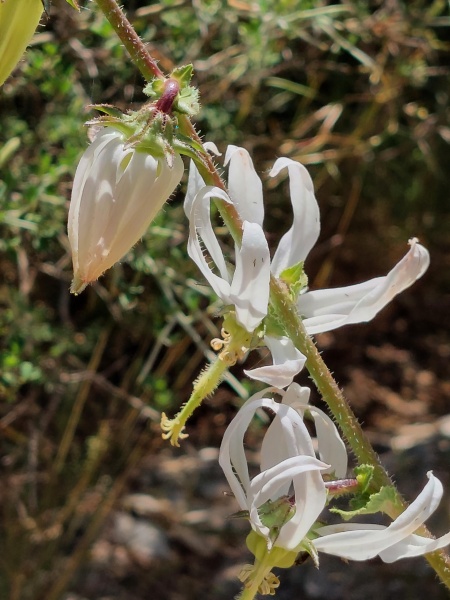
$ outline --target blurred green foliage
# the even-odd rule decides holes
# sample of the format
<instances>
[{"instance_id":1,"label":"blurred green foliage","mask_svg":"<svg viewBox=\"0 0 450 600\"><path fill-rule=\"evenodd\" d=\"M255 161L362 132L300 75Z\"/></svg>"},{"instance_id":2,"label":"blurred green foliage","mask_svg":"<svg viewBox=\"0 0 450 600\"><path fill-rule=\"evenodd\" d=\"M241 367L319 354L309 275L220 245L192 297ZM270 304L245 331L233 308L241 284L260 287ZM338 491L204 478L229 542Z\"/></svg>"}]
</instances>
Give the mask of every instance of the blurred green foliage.
<instances>
[{"instance_id":1,"label":"blurred green foliage","mask_svg":"<svg viewBox=\"0 0 450 600\"><path fill-rule=\"evenodd\" d=\"M88 143L83 123L90 117L87 104L110 103L125 109L143 102L143 81L94 3L84 1L79 15L62 0L55 1L25 58L0 91L0 422L4 479L0 496L2 551L0 558L0 594L1 598L59 600L88 552L91 543L140 458L160 445L156 411L174 412L189 395L191 382L203 365L208 347L204 340L217 335L214 300L186 256L186 229L181 192L175 196L130 255L78 298L68 296L71 269L65 222L75 164ZM224 150L228 143L243 144L253 153L258 170L264 173L280 153L310 165L321 206L325 247L333 235L339 243L319 270L320 254L311 261L318 285L339 278L339 247L364 243L366 249L347 283L387 269L408 237L418 235L439 255L448 244L449 74L450 14L445 0L319 2L303 0L164 0L148 3L130 0L124 4L130 18L165 72L182 63L193 62L203 106L197 122L203 136ZM286 198L272 182L267 197L267 230L275 241L286 227ZM84 500L90 508L77 510ZM450 285L447 274L441 285Z\"/></svg>"}]
</instances>

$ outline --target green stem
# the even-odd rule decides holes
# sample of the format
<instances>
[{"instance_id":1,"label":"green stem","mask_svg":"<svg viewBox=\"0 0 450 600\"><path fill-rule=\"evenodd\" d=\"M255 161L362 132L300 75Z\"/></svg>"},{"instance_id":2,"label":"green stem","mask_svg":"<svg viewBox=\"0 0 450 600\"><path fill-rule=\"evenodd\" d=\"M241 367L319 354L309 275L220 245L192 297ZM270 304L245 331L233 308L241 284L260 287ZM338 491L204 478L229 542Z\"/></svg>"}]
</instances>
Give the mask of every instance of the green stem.
<instances>
[{"instance_id":1,"label":"green stem","mask_svg":"<svg viewBox=\"0 0 450 600\"><path fill-rule=\"evenodd\" d=\"M112 26L128 52L131 58L145 79L149 81L155 77L161 79L165 79L165 75L159 68L155 59L152 58L143 42L139 37L131 24L115 0L95 0L98 6L104 14Z\"/></svg>"},{"instance_id":2,"label":"green stem","mask_svg":"<svg viewBox=\"0 0 450 600\"><path fill-rule=\"evenodd\" d=\"M271 284L271 302L287 334L296 346L307 358L307 367L317 387L356 456L360 462L372 464L374 468L374 481L379 488L385 485L393 485L388 475L366 437L354 415L304 327L294 302L290 298L280 282L272 277ZM132 59L145 78L149 80L156 76L161 79L165 77L123 13L115 0L95 0L113 27L129 53ZM233 205L222 202L216 202L221 214L234 239L238 244L242 236L242 223ZM450 589L450 558L440 551L425 555L428 561L446 586ZM199 158L197 165L206 183L226 189L208 153L204 152ZM180 129L201 144L201 140L189 119L183 115L180 119ZM390 516L394 518L406 508L407 504L397 491L400 509ZM417 532L427 537L432 537L424 526ZM255 596L243 595L240 600L250 600Z\"/></svg>"},{"instance_id":3,"label":"green stem","mask_svg":"<svg viewBox=\"0 0 450 600\"><path fill-rule=\"evenodd\" d=\"M228 364L219 358L212 362L200 375L193 385L193 390L189 399L176 416L172 420L167 419L165 414L162 415L161 426L166 433L162 434L164 439L170 439L172 445L179 446L179 440L187 436L183 430L189 418L206 397L213 393L221 381L224 374L228 368Z\"/></svg>"},{"instance_id":4,"label":"green stem","mask_svg":"<svg viewBox=\"0 0 450 600\"><path fill-rule=\"evenodd\" d=\"M323 399L327 404L341 430L353 451L360 464L370 464L374 466L373 484L376 489L386 486L392 486L392 482L385 470L380 463L378 457L364 433L360 425L323 360L312 339L306 331L302 320L295 305L289 297L282 283L273 276L271 282L271 302L285 329L287 335L298 349L307 357L306 365Z\"/></svg>"},{"instance_id":5,"label":"green stem","mask_svg":"<svg viewBox=\"0 0 450 600\"><path fill-rule=\"evenodd\" d=\"M267 559L267 555L265 560L259 563L255 563L256 567L251 577L251 581L250 585L244 587L241 593L238 597L238 600L252 600L256 597L259 588L271 571L272 566Z\"/></svg>"}]
</instances>

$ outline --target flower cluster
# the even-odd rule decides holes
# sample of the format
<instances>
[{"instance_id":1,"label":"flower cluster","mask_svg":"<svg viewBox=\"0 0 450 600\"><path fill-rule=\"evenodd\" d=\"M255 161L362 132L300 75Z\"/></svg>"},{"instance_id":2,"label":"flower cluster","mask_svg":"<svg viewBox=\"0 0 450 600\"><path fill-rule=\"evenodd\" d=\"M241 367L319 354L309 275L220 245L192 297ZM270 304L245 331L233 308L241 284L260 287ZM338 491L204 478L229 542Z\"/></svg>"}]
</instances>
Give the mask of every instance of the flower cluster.
<instances>
[{"instance_id":1,"label":"flower cluster","mask_svg":"<svg viewBox=\"0 0 450 600\"><path fill-rule=\"evenodd\" d=\"M256 331L268 313L270 276L281 277L291 269L302 265L317 240L320 230L320 216L311 178L303 165L287 158L278 158L269 174L273 178L283 170L288 169L293 221L291 226L281 239L271 260L263 229L264 211L262 185L247 150L230 145L225 156L225 165L229 165L228 193L216 187L205 185L193 164L191 169L185 203L185 211L189 219L188 252L223 303L234 307L238 323L249 332ZM386 276L375 278L363 283L342 288L309 291L306 285L297 290L297 306L308 334L324 333L341 326L370 320L399 293L407 288L425 273L429 264L429 252L415 239L411 239L409 252ZM304 367L305 359L288 338L265 330L263 342L272 354L273 364L244 372L248 377L279 387L286 387L293 381L293 377ZM234 205L243 222L243 235L240 247L236 247L234 272L230 271L212 226L210 214L210 201L215 198Z\"/></svg>"},{"instance_id":2,"label":"flower cluster","mask_svg":"<svg viewBox=\"0 0 450 600\"><path fill-rule=\"evenodd\" d=\"M428 482L414 502L396 519L389 525L342 523L338 525L324 525L317 520L333 496L333 489L352 489L354 480L345 480L347 468L347 454L343 443L332 421L320 410L308 404L309 390L294 383L286 390L269 388L251 397L241 408L225 432L220 451L220 464L240 507L249 520L253 531L248 540L248 544L259 563L265 560L271 566L287 567L292 565L300 552L307 552L318 565L318 552L324 552L350 560L361 561L378 556L385 562L393 562L401 558L414 557L442 548L450 543L450 533L436 539L427 538L415 533L437 508L443 493L441 482L429 471ZM275 415L263 438L260 453L260 471L251 479L245 452L244 436L256 412L262 408ZM306 417L313 419L318 439L313 439L304 423ZM246 567L245 581L251 579L252 569ZM275 394L281 397L281 403L272 399Z\"/></svg>"},{"instance_id":3,"label":"flower cluster","mask_svg":"<svg viewBox=\"0 0 450 600\"><path fill-rule=\"evenodd\" d=\"M176 446L184 436L185 421L202 399L212 392L227 368L262 344L270 350L273 364L244 371L251 378L272 386L252 396L241 408L223 435L219 461L244 516L249 520L252 530L246 542L255 556L255 566L245 566L240 579L254 592L273 594L279 583L271 568L292 566L300 553L310 555L318 566L320 551L356 561L378 556L386 562L428 553L448 545L450 533L434 540L417 532L436 508L443 494L441 482L429 471L428 482L415 501L389 525L363 524L324 525L318 519L337 494L357 494L360 508L347 513L343 518L380 511L388 513L386 506L396 500L390 487L368 494L370 475L347 479L347 450L332 420L324 412L309 404L309 389L292 382L307 361L270 313L270 278L282 279L309 335L372 319L393 298L423 275L429 264L429 252L413 238L408 252L387 275L344 288L309 291L303 265L320 232L319 210L310 176L304 166L287 158L278 158L269 174L272 178L288 170L293 219L272 257L263 229L264 213L262 185L247 151L231 145L226 152L225 164L228 168L228 192L205 183L195 165L191 165L184 209L189 221L188 253L225 306L223 338L212 341L219 359L195 381L192 397L173 420L162 415L163 436ZM75 175L69 218L69 232L75 274L72 291L78 292L121 258L138 239L182 177L183 165L167 121L175 96L171 86L153 106L150 119L139 134L128 131L130 120L109 116L83 157ZM235 245L234 268L228 265L211 221L211 200L233 206L242 223L242 238ZM252 478L247 461L243 437L257 411L264 410L272 419L261 444L260 472ZM304 420L310 420L316 431L313 438ZM133 117L133 129L141 125L140 115ZM155 119L165 106L161 120ZM207 148L219 154L212 144Z\"/></svg>"},{"instance_id":4,"label":"flower cluster","mask_svg":"<svg viewBox=\"0 0 450 600\"><path fill-rule=\"evenodd\" d=\"M269 292L271 276L285 281L308 333L315 334L332 330L344 325L370 320L399 293L407 288L425 273L429 264L429 252L413 238L408 253L387 275L344 288L309 291L303 264L319 235L320 227L319 210L310 176L304 166L287 158L278 158L269 175L274 177L284 170L288 170L293 221L271 258L263 227L264 214L262 184L246 150L230 145L225 156L225 165L229 167L228 192L205 184L195 166L191 166L185 208L189 223L188 252L227 309L228 319L234 314L237 329L250 333L247 351L262 344L270 350L274 364L244 371L249 377L268 383L271 387L251 397L242 407L225 432L220 451L220 464L244 516L249 520L252 530L246 543L255 556L255 565L244 567L241 579L253 593L273 594L279 583L271 568L292 566L300 553L308 553L318 566L320 551L347 559L364 560L377 556L386 562L428 553L446 546L450 541L450 533L436 540L420 535L417 531L435 510L443 494L441 482L429 471L427 484L416 500L388 526L345 523L326 526L317 519L337 493L359 494L362 508L354 513L388 512L387 505L394 503L393 488L387 487L363 498L363 491L369 484L363 479L347 479L347 452L334 424L322 411L308 404L309 390L292 383L294 377L304 366L306 359L286 336L271 328ZM242 243L236 244L234 269L229 267L215 234L211 220L210 205L212 198L233 205L243 224ZM245 454L244 435L256 412L261 409L274 416L261 445L260 472L251 478ZM317 439L312 439L305 422L306 417L314 422ZM228 326L224 345L229 344L234 334ZM274 401L273 395L281 396L281 402Z\"/></svg>"}]
</instances>

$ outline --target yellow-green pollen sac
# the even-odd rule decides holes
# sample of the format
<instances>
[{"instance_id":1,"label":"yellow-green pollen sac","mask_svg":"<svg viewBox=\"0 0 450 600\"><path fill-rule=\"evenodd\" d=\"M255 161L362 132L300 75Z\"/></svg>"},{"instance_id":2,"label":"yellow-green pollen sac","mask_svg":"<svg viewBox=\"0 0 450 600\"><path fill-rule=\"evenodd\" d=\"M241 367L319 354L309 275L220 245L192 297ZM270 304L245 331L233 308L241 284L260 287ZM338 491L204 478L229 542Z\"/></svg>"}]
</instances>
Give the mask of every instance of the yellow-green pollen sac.
<instances>
[{"instance_id":1,"label":"yellow-green pollen sac","mask_svg":"<svg viewBox=\"0 0 450 600\"><path fill-rule=\"evenodd\" d=\"M0 0L0 84L1 86L11 73L23 55L39 23L44 7L41 0Z\"/></svg>"}]
</instances>

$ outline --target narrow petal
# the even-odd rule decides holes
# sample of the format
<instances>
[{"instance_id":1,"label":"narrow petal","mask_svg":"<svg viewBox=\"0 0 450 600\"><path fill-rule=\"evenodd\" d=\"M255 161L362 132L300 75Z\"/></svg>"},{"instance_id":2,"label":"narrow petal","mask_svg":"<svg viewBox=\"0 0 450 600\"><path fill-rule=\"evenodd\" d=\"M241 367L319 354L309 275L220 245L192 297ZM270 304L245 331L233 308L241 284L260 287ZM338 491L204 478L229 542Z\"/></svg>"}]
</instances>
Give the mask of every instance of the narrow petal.
<instances>
[{"instance_id":1,"label":"narrow petal","mask_svg":"<svg viewBox=\"0 0 450 600\"><path fill-rule=\"evenodd\" d=\"M303 387L294 382L290 385L283 398L282 403L288 405L295 409L302 417L307 410L314 421L316 431L318 448L320 459L331 466L329 472L333 473L338 477L345 477L347 473L348 457L346 448L333 421L321 410L307 403L310 391L308 387Z\"/></svg>"},{"instance_id":2,"label":"narrow petal","mask_svg":"<svg viewBox=\"0 0 450 600\"><path fill-rule=\"evenodd\" d=\"M287 394L281 390L277 390L283 397L283 402L277 412L264 437L261 448L261 470L264 471L289 458L300 455L304 455L315 456L315 454L310 435L303 421L301 414L291 408L284 400ZM266 390L266 395L271 389Z\"/></svg>"},{"instance_id":3,"label":"narrow petal","mask_svg":"<svg viewBox=\"0 0 450 600\"><path fill-rule=\"evenodd\" d=\"M190 218L192 207L193 202L198 192L206 185L197 168L194 162L191 159L189 170L187 188L186 193L183 205L184 211L188 219Z\"/></svg>"},{"instance_id":4,"label":"narrow petal","mask_svg":"<svg viewBox=\"0 0 450 600\"><path fill-rule=\"evenodd\" d=\"M320 232L320 219L319 208L314 193L313 183L307 170L301 163L282 157L276 161L270 173L270 177L275 177L284 168L288 167L290 182L290 194L293 212L293 222L292 226L281 239L272 261L272 272L277 276L285 269L305 259L316 242Z\"/></svg>"},{"instance_id":5,"label":"narrow petal","mask_svg":"<svg viewBox=\"0 0 450 600\"><path fill-rule=\"evenodd\" d=\"M278 538L276 544L289 550L294 550L303 540L325 507L327 495L321 473L317 470L305 473L303 476L295 476L293 479L296 511L293 517L281 530ZM328 467L323 462L323 467Z\"/></svg>"},{"instance_id":6,"label":"narrow petal","mask_svg":"<svg viewBox=\"0 0 450 600\"><path fill-rule=\"evenodd\" d=\"M279 388L284 388L291 384L294 378L302 369L306 361L306 357L297 350L289 338L274 338L266 335L265 342L271 352L273 360L273 365L258 368L250 370L243 371L249 377L261 381Z\"/></svg>"},{"instance_id":7,"label":"narrow petal","mask_svg":"<svg viewBox=\"0 0 450 600\"><path fill-rule=\"evenodd\" d=\"M231 286L230 297L231 302L235 305L238 322L250 332L254 331L266 315L268 310L270 275L270 257L268 245L262 228L258 224L245 221L243 225L243 234L241 248L236 248L236 266Z\"/></svg>"},{"instance_id":8,"label":"narrow petal","mask_svg":"<svg viewBox=\"0 0 450 600\"><path fill-rule=\"evenodd\" d=\"M288 459L255 477L251 482L253 500L250 510L250 520L264 536L269 536L269 530L261 522L257 509L268 500L279 498L293 483L295 496L295 513L291 520L283 525L275 544L290 550L296 548L311 528L322 510L324 509L326 500L326 492L320 472L328 466L313 457L309 456L297 456Z\"/></svg>"},{"instance_id":9,"label":"narrow petal","mask_svg":"<svg viewBox=\"0 0 450 600\"><path fill-rule=\"evenodd\" d=\"M252 499L247 500L247 494L250 493L250 480L244 446L244 435L256 411L263 406L273 409L276 403L272 400L267 398L261 397L256 398L252 397L244 404L225 431L222 441L219 454L219 463L227 479L231 489L242 509L249 509Z\"/></svg>"},{"instance_id":10,"label":"narrow petal","mask_svg":"<svg viewBox=\"0 0 450 600\"><path fill-rule=\"evenodd\" d=\"M215 292L222 300L226 304L230 303L229 295L231 290L230 279L223 254L212 227L210 216L210 201L213 197L222 199L226 202L230 203L231 201L225 192L219 188L208 186L204 186L196 195L191 205L191 210L189 216L189 236L187 248L189 256L197 265ZM210 267L204 255L200 240L203 242L209 254L219 271L220 276L215 274Z\"/></svg>"},{"instance_id":11,"label":"narrow petal","mask_svg":"<svg viewBox=\"0 0 450 600\"><path fill-rule=\"evenodd\" d=\"M236 146L230 145L227 149L224 162L225 166L229 163L228 187L229 195L233 202L242 220L250 221L262 226L264 214L262 183L254 168L253 163L249 154L245 149Z\"/></svg>"},{"instance_id":12,"label":"narrow petal","mask_svg":"<svg viewBox=\"0 0 450 600\"><path fill-rule=\"evenodd\" d=\"M287 483L289 488L289 484L296 478L308 471L323 470L329 466L312 456L294 456L279 463L255 476L251 482L251 493L253 497L253 504L258 508L263 504L269 500L278 498L283 495L283 490ZM307 533L314 523L315 519L306 526ZM302 490L302 496L310 491ZM300 544L301 538L298 542ZM322 481L322 487L324 488Z\"/></svg>"},{"instance_id":13,"label":"narrow petal","mask_svg":"<svg viewBox=\"0 0 450 600\"><path fill-rule=\"evenodd\" d=\"M206 185L197 168L193 160L191 160L190 163L187 188L184 204L184 210L188 219L191 212L192 203L196 195L200 190L200 189ZM204 149L217 156L221 155L216 146L213 142L205 142L203 145Z\"/></svg>"},{"instance_id":14,"label":"narrow petal","mask_svg":"<svg viewBox=\"0 0 450 600\"><path fill-rule=\"evenodd\" d=\"M434 540L417 535L413 535L409 536L400 542L379 553L380 558L386 563L390 563L400 559L416 557L445 547L450 544L450 533Z\"/></svg>"},{"instance_id":15,"label":"narrow petal","mask_svg":"<svg viewBox=\"0 0 450 600\"><path fill-rule=\"evenodd\" d=\"M396 556L401 559L402 552L408 552L408 539L429 517L436 509L442 497L443 491L441 482L429 472L429 481L417 498L400 516L387 527L373 525L345 524L320 528L317 532L321 537L313 542L317 550L352 560L366 560L379 555L388 560L396 560ZM429 540L431 549L434 543L446 545L449 536L445 536L439 540ZM416 542L415 551L411 548L412 556L423 553L429 550L420 551ZM393 548L392 554L388 551Z\"/></svg>"},{"instance_id":16,"label":"narrow petal","mask_svg":"<svg viewBox=\"0 0 450 600\"><path fill-rule=\"evenodd\" d=\"M405 256L390 272L387 276L378 278L359 284L343 288L320 290L305 293L299 297L298 304L299 310L304 317L304 323L308 333L313 334L325 332L347 324L369 321L398 294L410 286L425 273L429 265L429 252L413 238L410 242L411 249Z\"/></svg>"}]
</instances>

